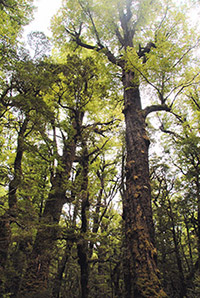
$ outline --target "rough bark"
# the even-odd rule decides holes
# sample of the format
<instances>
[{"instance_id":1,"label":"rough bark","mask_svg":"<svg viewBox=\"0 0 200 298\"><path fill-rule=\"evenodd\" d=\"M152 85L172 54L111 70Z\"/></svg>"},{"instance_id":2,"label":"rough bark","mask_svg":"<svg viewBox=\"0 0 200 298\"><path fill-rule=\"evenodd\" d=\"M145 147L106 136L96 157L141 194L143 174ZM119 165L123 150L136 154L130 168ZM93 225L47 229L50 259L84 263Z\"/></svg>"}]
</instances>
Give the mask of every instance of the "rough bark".
<instances>
[{"instance_id":1,"label":"rough bark","mask_svg":"<svg viewBox=\"0 0 200 298\"><path fill-rule=\"evenodd\" d=\"M58 224L61 214L63 205L66 201L65 196L65 192L63 188L63 182L64 177L59 177L58 173L52 184L51 190L49 194L41 220L40 224L40 228L38 229L32 252L28 261L28 265L26 271L26 273L23 279L22 286L19 297L29 297L30 293L34 293L34 295L46 295L50 295L47 290L48 286L49 271L49 267L53 256L58 233Z\"/></svg>"},{"instance_id":2,"label":"rough bark","mask_svg":"<svg viewBox=\"0 0 200 298\"><path fill-rule=\"evenodd\" d=\"M62 167L61 171L59 166L55 175L51 181L52 186L47 200L44 209L41 219L40 226L37 233L32 252L29 259L25 275L22 282L22 286L18 297L37 297L39 296L50 297L50 293L48 289L49 269L54 252L59 229L59 225L58 225L62 211L63 205L67 202L66 195L66 182L69 178L72 166L75 159L76 145L77 138L83 118L83 113L78 113L76 110L75 118L72 118L72 134L67 140L63 139L64 145L63 153L61 163Z\"/></svg>"},{"instance_id":3,"label":"rough bark","mask_svg":"<svg viewBox=\"0 0 200 298\"><path fill-rule=\"evenodd\" d=\"M170 111L165 105L155 106L142 111L139 89L138 80L134 72L126 67L126 60L117 57L101 42L103 39L97 30L94 20L90 16L91 24L96 40L96 47L82 42L80 35L82 31L78 32L66 29L67 32L79 46L95 51L104 53L110 62L118 66L122 69L122 79L124 90L124 111L126 127L126 150L127 154L126 173L126 191L123 200L123 212L125 235L125 248L126 256L124 257L125 279L126 297L132 298L133 297L141 298L148 297L167 297L163 291L160 284L156 261L156 251L154 243L154 230L151 205L151 194L149 173L148 154L149 141L145 129L145 118L150 112L161 110ZM112 21L115 26L115 33L121 47L126 52L127 48L134 46L133 41L137 22L133 17L132 7L133 1L127 0L122 9L119 5L118 15L119 17L118 22ZM87 13L91 10L87 6ZM138 20L141 19L138 12ZM81 8L84 12L82 5Z\"/></svg>"},{"instance_id":4,"label":"rough bark","mask_svg":"<svg viewBox=\"0 0 200 298\"><path fill-rule=\"evenodd\" d=\"M123 201L123 215L125 223L125 231L127 250L126 262L129 269L128 276L126 273L126 287L129 292L126 297L166 297L161 288L156 261L157 255L154 242L154 229L152 217L150 180L149 175L148 153L149 141L146 132L145 117L141 108L140 93L136 81L135 75L131 70L123 73L124 97L124 110L126 126L126 148L127 152L126 175L126 192Z\"/></svg>"}]
</instances>

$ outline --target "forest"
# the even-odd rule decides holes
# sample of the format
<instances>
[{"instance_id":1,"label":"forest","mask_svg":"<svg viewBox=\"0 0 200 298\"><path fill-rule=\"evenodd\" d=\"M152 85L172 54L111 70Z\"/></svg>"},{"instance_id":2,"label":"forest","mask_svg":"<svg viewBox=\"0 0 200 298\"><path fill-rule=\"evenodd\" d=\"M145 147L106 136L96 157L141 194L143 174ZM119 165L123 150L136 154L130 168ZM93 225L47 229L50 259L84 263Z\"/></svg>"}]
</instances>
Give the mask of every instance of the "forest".
<instances>
[{"instance_id":1,"label":"forest","mask_svg":"<svg viewBox=\"0 0 200 298\"><path fill-rule=\"evenodd\" d=\"M0 223L0 298L165 298L200 298L200 32L198 24L200 13L200 2L193 0L63 0L61 7L51 19L51 38L40 32L30 32L26 43L22 41L23 29L34 17L34 0L0 0Z\"/></svg>"}]
</instances>

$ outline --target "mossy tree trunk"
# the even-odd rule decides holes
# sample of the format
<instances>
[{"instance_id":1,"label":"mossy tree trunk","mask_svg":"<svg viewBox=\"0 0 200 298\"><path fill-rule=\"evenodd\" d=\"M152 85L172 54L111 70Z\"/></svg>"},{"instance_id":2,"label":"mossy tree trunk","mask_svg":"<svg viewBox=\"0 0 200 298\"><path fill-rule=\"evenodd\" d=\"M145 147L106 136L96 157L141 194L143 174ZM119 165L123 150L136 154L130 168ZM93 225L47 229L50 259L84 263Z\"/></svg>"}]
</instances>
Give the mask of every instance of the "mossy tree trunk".
<instances>
[{"instance_id":1,"label":"mossy tree trunk","mask_svg":"<svg viewBox=\"0 0 200 298\"><path fill-rule=\"evenodd\" d=\"M126 297L130 298L135 297L167 297L163 291L160 283L156 260L157 255L154 242L154 230L151 205L151 194L149 173L148 154L149 141L146 132L145 118L149 113L163 110L170 111L161 101L161 104L142 109L139 88L139 80L131 67L128 66L126 55L130 48L134 48L134 39L136 31L137 21L135 18L135 13L139 16L140 12L135 12L132 7L133 1L127 1L118 6L118 11L112 21L114 26L110 29L110 18L107 24L109 33L113 34L119 46L118 51L120 52L123 48L123 56L117 56L109 49L107 39L103 40L104 36L103 32L98 31L98 22L93 15L93 6L90 11L89 5L84 6L84 0L80 8L90 21L89 25L93 36L92 44L96 39L96 45L85 43L81 35L82 21L80 24L80 30L65 28L67 32L77 44L81 47L98 52L103 53L112 64L118 66L122 73L121 77L124 89L124 111L126 127L126 150L127 154L126 163L126 191L123 197L123 203L125 240L124 269L125 267L124 277L125 286L127 290ZM146 53L149 53L154 44L148 41L147 46L143 50L138 53L138 59L143 58L143 64L146 60Z\"/></svg>"},{"instance_id":2,"label":"mossy tree trunk","mask_svg":"<svg viewBox=\"0 0 200 298\"><path fill-rule=\"evenodd\" d=\"M81 180L81 186L80 190L81 202L81 237L77 244L78 264L79 262L81 274L81 298L87 298L89 294L88 282L89 280L89 264L88 260L89 256L89 247L88 240L84 239L85 234L88 230L88 214L89 204L88 181L88 174L89 168L88 170L89 162L89 156L86 141L82 139L82 154L80 162L81 172L80 170Z\"/></svg>"},{"instance_id":3,"label":"mossy tree trunk","mask_svg":"<svg viewBox=\"0 0 200 298\"><path fill-rule=\"evenodd\" d=\"M156 261L157 255L154 242L154 227L152 217L150 180L149 173L148 152L149 142L146 131L145 117L141 105L140 95L134 72L130 71L123 71L124 98L124 111L126 126L126 148L127 152L126 171L126 192L123 201L123 215L125 223L125 233L127 249L127 254L125 262L129 272L126 272L126 288L128 291L125 297L162 297L162 293Z\"/></svg>"},{"instance_id":4,"label":"mossy tree trunk","mask_svg":"<svg viewBox=\"0 0 200 298\"><path fill-rule=\"evenodd\" d=\"M61 260L58 265L58 269L54 280L53 288L51 296L53 298L59 298L60 296L61 289L63 278L63 277L68 260L70 256L72 247L73 245L73 241L69 241L66 246L65 252Z\"/></svg>"},{"instance_id":5,"label":"mossy tree trunk","mask_svg":"<svg viewBox=\"0 0 200 298\"><path fill-rule=\"evenodd\" d=\"M29 117L27 116L22 124L18 133L17 142L16 154L14 162L14 168L13 179L10 181L9 186L8 198L9 208L0 218L0 252L0 298L2 294L3 296L4 289L5 275L5 271L8 253L11 237L11 224L16 218L18 214L17 207L17 191L21 183L22 175L22 161L24 150L24 140L26 136L26 132L29 120Z\"/></svg>"},{"instance_id":6,"label":"mossy tree trunk","mask_svg":"<svg viewBox=\"0 0 200 298\"><path fill-rule=\"evenodd\" d=\"M30 297L27 295L37 295L35 296L43 295L47 297L51 295L48 289L49 269L51 262L55 252L55 246L59 230L59 222L62 211L63 205L67 203L66 192L67 187L66 182L68 181L73 163L75 159L76 147L76 143L83 117L83 113L81 112L75 111L71 120L72 125L71 129L72 131L67 140L63 137L63 146L64 144L63 153L55 174L51 180L51 184L52 184L47 201L46 201L39 228L37 232L32 252L28 261L26 272L22 282L22 286L20 290L19 297Z\"/></svg>"}]
</instances>

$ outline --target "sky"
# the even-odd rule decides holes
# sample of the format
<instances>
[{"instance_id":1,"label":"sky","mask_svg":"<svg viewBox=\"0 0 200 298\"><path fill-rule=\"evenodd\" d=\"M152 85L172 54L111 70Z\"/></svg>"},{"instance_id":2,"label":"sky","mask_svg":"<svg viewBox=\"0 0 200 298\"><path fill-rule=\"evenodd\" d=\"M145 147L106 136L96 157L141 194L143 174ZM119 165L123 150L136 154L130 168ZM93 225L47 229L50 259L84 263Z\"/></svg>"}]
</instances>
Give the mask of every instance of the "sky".
<instances>
[{"instance_id":1,"label":"sky","mask_svg":"<svg viewBox=\"0 0 200 298\"><path fill-rule=\"evenodd\" d=\"M49 36L51 35L50 30L49 31L51 17L55 14L60 7L62 2L62 0L34 0L34 6L37 8L34 13L34 19L29 25L24 28L24 33L23 35L25 39L28 34L32 31L41 31L45 33L45 34Z\"/></svg>"},{"instance_id":2,"label":"sky","mask_svg":"<svg viewBox=\"0 0 200 298\"><path fill-rule=\"evenodd\" d=\"M49 31L51 17L55 14L60 7L62 2L62 0L34 0L34 4L37 8L34 14L34 19L29 25L24 28L24 39L26 39L26 36L32 31L43 31L46 35L50 36L51 34L50 29ZM193 22L196 13L193 9L192 17L193 15ZM199 16L198 14L198 18L199 20Z\"/></svg>"}]
</instances>

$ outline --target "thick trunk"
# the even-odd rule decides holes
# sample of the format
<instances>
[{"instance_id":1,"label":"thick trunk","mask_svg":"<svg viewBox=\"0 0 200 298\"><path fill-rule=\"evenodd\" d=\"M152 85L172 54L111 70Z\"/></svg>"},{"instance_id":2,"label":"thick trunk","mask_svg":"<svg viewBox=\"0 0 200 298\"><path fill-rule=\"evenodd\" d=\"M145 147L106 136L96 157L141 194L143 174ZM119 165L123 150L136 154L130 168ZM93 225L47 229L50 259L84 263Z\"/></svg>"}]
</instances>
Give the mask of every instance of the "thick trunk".
<instances>
[{"instance_id":1,"label":"thick trunk","mask_svg":"<svg viewBox=\"0 0 200 298\"><path fill-rule=\"evenodd\" d=\"M59 186L58 179L55 178L48 199L46 203L42 218L41 219L40 227L38 230L34 244L33 249L28 262L27 270L22 282L22 287L20 292L19 297L29 297L30 293L36 295L43 297L42 295L51 296L47 289L48 288L49 268L52 258L54 254L55 244L57 239L58 231L58 224L62 211L63 204L66 202L65 197L65 192Z\"/></svg>"},{"instance_id":2,"label":"thick trunk","mask_svg":"<svg viewBox=\"0 0 200 298\"><path fill-rule=\"evenodd\" d=\"M62 211L63 206L66 202L66 198L65 194L66 190L66 181L69 177L73 161L74 161L75 157L76 144L74 140L70 140L63 155L63 171L58 169L56 174L52 181L52 186L47 200L45 206L41 219L40 227L38 229L32 252L27 266L26 273L23 279L22 283L22 287L20 291L19 297L50 297L50 293L48 290L49 268L54 252L59 229L59 225L58 225Z\"/></svg>"},{"instance_id":3,"label":"thick trunk","mask_svg":"<svg viewBox=\"0 0 200 298\"><path fill-rule=\"evenodd\" d=\"M128 275L126 271L126 289L128 289L127 297L166 297L160 286L156 261L156 250L154 244L154 229L152 217L150 180L149 175L148 152L149 142L145 128L145 118L142 112L139 90L133 71L123 72L124 98L124 102L125 106L124 110L126 126L126 147L127 151L126 174L126 193L123 200L123 215L125 223L125 230L127 249L127 254L125 262L127 261Z\"/></svg>"},{"instance_id":4,"label":"thick trunk","mask_svg":"<svg viewBox=\"0 0 200 298\"><path fill-rule=\"evenodd\" d=\"M22 161L24 150L24 143L25 133L28 125L29 117L26 117L20 129L18 136L17 144L17 148L16 155L14 163L14 176L9 185L9 195L8 199L9 203L9 213L13 216L17 215L15 214L17 206L17 200L16 193L19 186L21 182L22 172Z\"/></svg>"},{"instance_id":5,"label":"thick trunk","mask_svg":"<svg viewBox=\"0 0 200 298\"><path fill-rule=\"evenodd\" d=\"M97 40L97 45L86 44L81 38L81 32L73 32L66 27L66 30L71 36L74 41L81 47L103 53L113 65L117 65L123 70L122 79L124 90L124 110L126 126L126 146L127 154L126 177L126 191L123 201L124 224L125 229L127 256L125 260L126 264L125 267L130 269L128 274L125 274L126 289L130 289L127 297L166 297L160 286L156 261L156 250L154 246L154 231L151 206L151 196L148 161L148 153L149 141L146 134L145 127L145 117L150 111L146 111L142 111L137 77L132 70L127 71L126 60L118 58L100 41L103 40L103 35L99 33L92 18L91 19L91 24L94 34L93 38ZM133 9L133 1L126 1L124 6L119 5L117 10L119 15L118 21L114 20L115 30L115 36L118 40L121 46L118 50L124 49L125 53L128 47L133 47L134 38L137 26L137 21L135 21L135 12ZM143 63L146 55L155 44L151 43L145 47L138 57L144 57ZM140 4L137 13L140 20ZM157 111L158 107L153 107L152 111ZM88 10L86 14L90 13L90 9L88 5Z\"/></svg>"}]
</instances>

